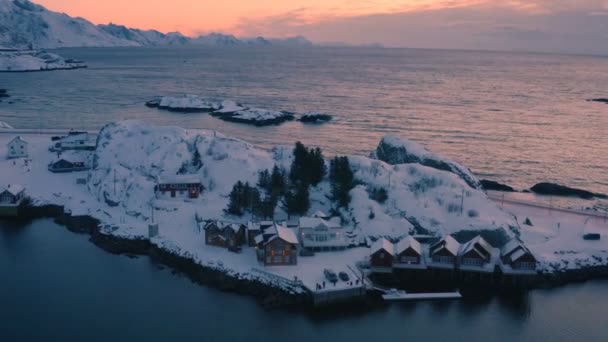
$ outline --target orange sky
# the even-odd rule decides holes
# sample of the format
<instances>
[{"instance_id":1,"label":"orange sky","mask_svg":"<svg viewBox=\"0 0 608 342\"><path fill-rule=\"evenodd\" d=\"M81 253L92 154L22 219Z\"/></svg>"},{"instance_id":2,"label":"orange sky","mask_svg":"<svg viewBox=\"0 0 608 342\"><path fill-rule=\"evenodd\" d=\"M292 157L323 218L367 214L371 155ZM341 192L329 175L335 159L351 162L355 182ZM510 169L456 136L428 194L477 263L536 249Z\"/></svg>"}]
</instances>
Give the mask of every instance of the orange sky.
<instances>
[{"instance_id":1,"label":"orange sky","mask_svg":"<svg viewBox=\"0 0 608 342\"><path fill-rule=\"evenodd\" d=\"M329 18L404 12L421 9L451 7L480 2L475 0L276 0L79 0L33 0L51 10L64 12L70 15L83 17L97 24L112 22L144 29L156 29L163 32L178 31L189 35L214 31L241 34L257 34L253 32L239 32L239 23L244 21L259 20L264 18L298 12L298 20L316 22ZM275 36L282 36L281 32L276 32Z\"/></svg>"}]
</instances>

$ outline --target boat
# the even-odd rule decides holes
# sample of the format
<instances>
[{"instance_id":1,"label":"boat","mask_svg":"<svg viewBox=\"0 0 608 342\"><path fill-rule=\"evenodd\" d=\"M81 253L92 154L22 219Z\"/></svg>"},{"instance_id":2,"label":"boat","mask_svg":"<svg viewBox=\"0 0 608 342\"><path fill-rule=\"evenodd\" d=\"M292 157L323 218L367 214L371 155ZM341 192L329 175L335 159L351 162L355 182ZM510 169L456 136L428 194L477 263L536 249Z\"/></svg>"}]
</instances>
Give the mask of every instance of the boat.
<instances>
[{"instance_id":1,"label":"boat","mask_svg":"<svg viewBox=\"0 0 608 342\"><path fill-rule=\"evenodd\" d=\"M383 294L382 297L385 300L414 300L447 299L458 299L463 298L459 291L450 292L430 293L407 293L406 291L394 289L390 289Z\"/></svg>"}]
</instances>

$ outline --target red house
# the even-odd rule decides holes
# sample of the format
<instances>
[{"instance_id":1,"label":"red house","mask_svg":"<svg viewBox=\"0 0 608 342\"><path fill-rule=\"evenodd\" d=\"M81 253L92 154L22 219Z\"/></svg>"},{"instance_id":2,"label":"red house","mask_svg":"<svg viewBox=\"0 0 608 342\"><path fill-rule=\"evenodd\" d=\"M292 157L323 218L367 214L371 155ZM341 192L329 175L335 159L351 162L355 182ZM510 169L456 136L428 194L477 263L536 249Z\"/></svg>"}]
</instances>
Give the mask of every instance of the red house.
<instances>
[{"instance_id":1,"label":"red house","mask_svg":"<svg viewBox=\"0 0 608 342\"><path fill-rule=\"evenodd\" d=\"M203 187L200 179L198 175L161 175L158 179L155 191L157 198L173 198L177 197L184 198L189 198L193 199L198 198L203 190Z\"/></svg>"},{"instance_id":2,"label":"red house","mask_svg":"<svg viewBox=\"0 0 608 342\"><path fill-rule=\"evenodd\" d=\"M491 261L493 247L484 239L480 236L478 236L463 245L460 255L460 261L461 265L466 266L473 266L482 267Z\"/></svg>"},{"instance_id":3,"label":"red house","mask_svg":"<svg viewBox=\"0 0 608 342\"><path fill-rule=\"evenodd\" d=\"M396 258L395 263L402 264L413 265L417 265L421 263L422 259L422 251L420 243L417 240L410 236L403 239L395 246L395 250Z\"/></svg>"},{"instance_id":4,"label":"red house","mask_svg":"<svg viewBox=\"0 0 608 342\"><path fill-rule=\"evenodd\" d=\"M228 223L216 221L208 221L203 228L205 232L205 241L207 245L209 245L227 248L242 246L245 242L245 225L233 223Z\"/></svg>"},{"instance_id":5,"label":"red house","mask_svg":"<svg viewBox=\"0 0 608 342\"><path fill-rule=\"evenodd\" d=\"M535 272L537 264L537 260L528 248L518 239L513 239L504 246L501 250L501 260L503 264L509 266L512 270L525 271Z\"/></svg>"},{"instance_id":6,"label":"red house","mask_svg":"<svg viewBox=\"0 0 608 342\"><path fill-rule=\"evenodd\" d=\"M295 233L290 229L277 224L275 224L273 228L277 233L269 236L265 234L259 235L257 239L261 240L258 246L258 260L264 263L265 266L282 265L297 265L297 254L299 242Z\"/></svg>"},{"instance_id":7,"label":"red house","mask_svg":"<svg viewBox=\"0 0 608 342\"><path fill-rule=\"evenodd\" d=\"M451 235L446 235L440 240L429 247L429 255L436 266L443 266L449 268L455 267L456 260L460 246L460 245Z\"/></svg>"},{"instance_id":8,"label":"red house","mask_svg":"<svg viewBox=\"0 0 608 342\"><path fill-rule=\"evenodd\" d=\"M374 243L371 248L370 255L370 266L377 268L391 268L393 264L395 257L395 249L393 244L389 241L383 238L381 238Z\"/></svg>"}]
</instances>

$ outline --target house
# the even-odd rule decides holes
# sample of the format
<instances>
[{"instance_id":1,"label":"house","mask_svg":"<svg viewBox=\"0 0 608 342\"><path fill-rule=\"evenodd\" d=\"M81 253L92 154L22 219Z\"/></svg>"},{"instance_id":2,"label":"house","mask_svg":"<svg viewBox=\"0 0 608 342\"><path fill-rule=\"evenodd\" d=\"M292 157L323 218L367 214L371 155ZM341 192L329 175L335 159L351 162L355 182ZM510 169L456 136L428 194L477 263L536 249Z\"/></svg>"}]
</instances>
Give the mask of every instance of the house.
<instances>
[{"instance_id":1,"label":"house","mask_svg":"<svg viewBox=\"0 0 608 342\"><path fill-rule=\"evenodd\" d=\"M420 266L423 264L422 251L422 247L419 241L417 241L413 236L409 236L399 241L395 246L395 256L394 265L395 267L399 266L401 268L419 268L417 267L407 267L410 266Z\"/></svg>"},{"instance_id":2,"label":"house","mask_svg":"<svg viewBox=\"0 0 608 342\"><path fill-rule=\"evenodd\" d=\"M445 235L442 239L429 246L429 256L432 262L432 266L443 268L454 268L457 258L460 247L460 245L453 237L449 235Z\"/></svg>"},{"instance_id":3,"label":"house","mask_svg":"<svg viewBox=\"0 0 608 342\"><path fill-rule=\"evenodd\" d=\"M16 184L12 184L5 187L0 187L0 205L5 205L12 206L20 204L25 196L25 189L23 186Z\"/></svg>"},{"instance_id":4,"label":"house","mask_svg":"<svg viewBox=\"0 0 608 342\"><path fill-rule=\"evenodd\" d=\"M393 266L393 262L395 258L395 249L394 244L384 238L382 238L376 241L375 241L371 248L370 253L370 266L373 268L390 268Z\"/></svg>"},{"instance_id":5,"label":"house","mask_svg":"<svg viewBox=\"0 0 608 342\"><path fill-rule=\"evenodd\" d=\"M194 199L199 197L204 188L203 187L199 175L161 175L158 179L155 188L155 193L157 198L173 198L177 197Z\"/></svg>"},{"instance_id":6,"label":"house","mask_svg":"<svg viewBox=\"0 0 608 342\"><path fill-rule=\"evenodd\" d=\"M208 221L203 228L205 232L205 243L209 245L227 248L242 246L245 242L245 234L246 226L242 224L217 221Z\"/></svg>"},{"instance_id":7,"label":"house","mask_svg":"<svg viewBox=\"0 0 608 342\"><path fill-rule=\"evenodd\" d=\"M90 169L85 163L84 161L78 161L65 157L66 158L61 158L53 162L48 165L48 171L55 173L62 173L71 172L82 171Z\"/></svg>"},{"instance_id":8,"label":"house","mask_svg":"<svg viewBox=\"0 0 608 342\"><path fill-rule=\"evenodd\" d=\"M267 234L265 232L256 238L259 242L257 248L258 256L258 260L264 263L265 266L282 265L296 265L297 263L298 244L299 244L297 237L293 230L275 223L272 227L265 231L275 231L276 233ZM264 237L265 234L269 237Z\"/></svg>"},{"instance_id":9,"label":"house","mask_svg":"<svg viewBox=\"0 0 608 342\"><path fill-rule=\"evenodd\" d=\"M28 157L28 143L24 140L17 136L10 141L7 145L7 159L16 158Z\"/></svg>"},{"instance_id":10,"label":"house","mask_svg":"<svg viewBox=\"0 0 608 342\"><path fill-rule=\"evenodd\" d=\"M66 136L64 136L55 141L54 145L49 149L54 152L60 151L75 150L87 150L91 151L96 149L96 143L93 136L90 135L86 132L71 132Z\"/></svg>"},{"instance_id":11,"label":"house","mask_svg":"<svg viewBox=\"0 0 608 342\"><path fill-rule=\"evenodd\" d=\"M247 240L249 247L254 247L257 245L256 241L256 237L260 236L270 228L274 226L274 221L265 221L255 222L249 221L247 225L246 232ZM272 231L274 232L269 234L276 233L276 229Z\"/></svg>"},{"instance_id":12,"label":"house","mask_svg":"<svg viewBox=\"0 0 608 342\"><path fill-rule=\"evenodd\" d=\"M461 250L459 254L460 263L461 267L467 266L482 267L491 262L492 256L492 252L494 248L482 237L479 235L462 245Z\"/></svg>"},{"instance_id":13,"label":"house","mask_svg":"<svg viewBox=\"0 0 608 342\"><path fill-rule=\"evenodd\" d=\"M298 235L303 248L313 251L344 250L348 245L347 235L345 230L341 225L338 218L331 220L320 217L302 217L299 221L299 230Z\"/></svg>"},{"instance_id":14,"label":"house","mask_svg":"<svg viewBox=\"0 0 608 342\"><path fill-rule=\"evenodd\" d=\"M529 249L518 239L513 239L501 248L501 259L503 271L507 273L510 271L520 271L532 273L535 273L537 264L537 260Z\"/></svg>"}]
</instances>

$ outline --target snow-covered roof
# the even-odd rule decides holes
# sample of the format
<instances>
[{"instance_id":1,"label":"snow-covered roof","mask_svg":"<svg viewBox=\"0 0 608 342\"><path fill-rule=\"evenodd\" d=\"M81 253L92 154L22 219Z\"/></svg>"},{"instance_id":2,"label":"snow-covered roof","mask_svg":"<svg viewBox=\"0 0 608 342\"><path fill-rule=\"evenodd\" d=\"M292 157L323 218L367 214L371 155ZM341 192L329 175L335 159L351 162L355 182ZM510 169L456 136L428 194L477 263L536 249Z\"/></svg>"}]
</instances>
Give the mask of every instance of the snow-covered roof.
<instances>
[{"instance_id":1,"label":"snow-covered roof","mask_svg":"<svg viewBox=\"0 0 608 342\"><path fill-rule=\"evenodd\" d=\"M277 232L277 236L283 240L292 244L297 244L300 242L299 241L296 235L293 230L290 229L285 227L278 224L276 224L275 227Z\"/></svg>"},{"instance_id":2,"label":"snow-covered roof","mask_svg":"<svg viewBox=\"0 0 608 342\"><path fill-rule=\"evenodd\" d=\"M69 142L84 141L88 140L88 133L84 132L84 133L75 134L71 134L62 138L61 138L60 142L62 143Z\"/></svg>"},{"instance_id":3,"label":"snow-covered roof","mask_svg":"<svg viewBox=\"0 0 608 342\"><path fill-rule=\"evenodd\" d=\"M28 144L27 141L23 140L20 136L16 136L16 137L9 141L8 145L11 145L15 143L21 143Z\"/></svg>"},{"instance_id":4,"label":"snow-covered roof","mask_svg":"<svg viewBox=\"0 0 608 342\"><path fill-rule=\"evenodd\" d=\"M163 174L158 177L158 184L197 184L201 183L200 176L192 174L180 175L173 175Z\"/></svg>"},{"instance_id":5,"label":"snow-covered roof","mask_svg":"<svg viewBox=\"0 0 608 342\"><path fill-rule=\"evenodd\" d=\"M14 196L16 196L25 190L25 189L22 185L18 184L10 184L6 187L0 187L0 193L7 191Z\"/></svg>"},{"instance_id":6,"label":"snow-covered roof","mask_svg":"<svg viewBox=\"0 0 608 342\"><path fill-rule=\"evenodd\" d=\"M457 255L460 248L460 244L450 235L445 235L443 238L434 244L430 246L431 255L432 254L434 254L438 251L443 248L446 248L451 254L455 256Z\"/></svg>"},{"instance_id":7,"label":"snow-covered roof","mask_svg":"<svg viewBox=\"0 0 608 342\"><path fill-rule=\"evenodd\" d=\"M320 225L325 225L330 228L337 228L341 227L340 223L335 221L336 220L326 220L322 218L316 217L301 217L299 220L299 224L300 228L314 228Z\"/></svg>"},{"instance_id":8,"label":"snow-covered roof","mask_svg":"<svg viewBox=\"0 0 608 342\"><path fill-rule=\"evenodd\" d=\"M493 247L482 237L479 235L474 238L463 245L462 244L461 254L463 255L467 253L472 250L475 250L477 254L483 257L488 258L491 256ZM480 247L483 251L479 250Z\"/></svg>"},{"instance_id":9,"label":"snow-covered roof","mask_svg":"<svg viewBox=\"0 0 608 342\"><path fill-rule=\"evenodd\" d=\"M534 256L530 251L519 239L515 238L505 244L501 250L501 257L507 257L510 262L514 262L521 257L526 254L530 254L533 258Z\"/></svg>"},{"instance_id":10,"label":"snow-covered roof","mask_svg":"<svg viewBox=\"0 0 608 342\"><path fill-rule=\"evenodd\" d=\"M330 217L330 215L328 215L322 211L321 210L317 210L312 216L314 218L320 218L325 219Z\"/></svg>"},{"instance_id":11,"label":"snow-covered roof","mask_svg":"<svg viewBox=\"0 0 608 342\"><path fill-rule=\"evenodd\" d=\"M393 244L393 243L384 238L382 238L376 241L375 241L371 248L371 254L373 254L381 250L385 250L388 254L395 255L395 248Z\"/></svg>"},{"instance_id":12,"label":"snow-covered roof","mask_svg":"<svg viewBox=\"0 0 608 342\"><path fill-rule=\"evenodd\" d=\"M414 238L411 236L409 236L399 241L395 247L395 252L397 255L409 248L411 248L417 253L420 255L422 254L421 244Z\"/></svg>"},{"instance_id":13,"label":"snow-covered roof","mask_svg":"<svg viewBox=\"0 0 608 342\"><path fill-rule=\"evenodd\" d=\"M501 251L501 255L503 255L503 256L513 252L513 251L521 246L521 242L517 239L512 239L506 244L502 247Z\"/></svg>"}]
</instances>

